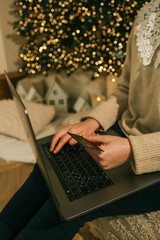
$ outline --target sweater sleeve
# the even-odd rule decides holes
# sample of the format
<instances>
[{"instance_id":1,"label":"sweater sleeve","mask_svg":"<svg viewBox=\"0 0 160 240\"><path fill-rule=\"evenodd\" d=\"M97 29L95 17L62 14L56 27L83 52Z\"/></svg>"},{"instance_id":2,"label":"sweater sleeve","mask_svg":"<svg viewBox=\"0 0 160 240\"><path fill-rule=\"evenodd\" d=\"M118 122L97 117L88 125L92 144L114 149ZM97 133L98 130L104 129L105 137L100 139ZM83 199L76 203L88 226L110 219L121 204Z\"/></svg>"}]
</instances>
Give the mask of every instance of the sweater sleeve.
<instances>
[{"instance_id":1,"label":"sweater sleeve","mask_svg":"<svg viewBox=\"0 0 160 240\"><path fill-rule=\"evenodd\" d=\"M120 118L123 113L128 107L128 101L129 87L130 79L131 65L132 45L134 40L134 34L135 24L134 24L128 41L127 48L127 55L125 61L123 70L120 78L118 82L117 87L114 91L112 95L106 100L108 101L103 102L86 114L83 118L84 119L89 117L92 118L96 119L99 123L103 130L107 130L109 128Z\"/></svg>"},{"instance_id":2,"label":"sweater sleeve","mask_svg":"<svg viewBox=\"0 0 160 240\"><path fill-rule=\"evenodd\" d=\"M131 143L133 151L134 159L135 160L131 160L131 165L133 170L136 174L140 174L150 172L160 171L160 132L156 132L154 133L144 134L136 136L131 136L131 135L128 137Z\"/></svg>"}]
</instances>

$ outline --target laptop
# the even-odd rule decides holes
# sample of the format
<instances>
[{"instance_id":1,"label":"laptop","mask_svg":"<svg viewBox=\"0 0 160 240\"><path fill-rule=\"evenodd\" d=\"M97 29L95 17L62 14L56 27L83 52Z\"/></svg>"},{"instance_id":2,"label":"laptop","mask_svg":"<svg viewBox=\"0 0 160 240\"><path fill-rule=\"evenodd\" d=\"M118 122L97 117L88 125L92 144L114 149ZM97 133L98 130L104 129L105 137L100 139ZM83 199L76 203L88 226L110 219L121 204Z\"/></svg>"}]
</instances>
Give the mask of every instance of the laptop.
<instances>
[{"instance_id":1,"label":"laptop","mask_svg":"<svg viewBox=\"0 0 160 240\"><path fill-rule=\"evenodd\" d=\"M49 136L37 140L34 133L27 111L24 105L15 89L6 72L5 75L11 92L21 119L29 143L35 156L37 162L43 175L52 196L53 200L62 219L62 220L67 221L101 207L135 192L145 188L160 181L160 176L159 172L143 174L144 175L135 175L130 167L130 163L126 163L116 168L109 170L103 170L99 164L90 156L82 144L78 143L71 147L68 143L56 154L54 154L49 151L51 141L53 136ZM115 131L112 130L107 133L113 135L118 135Z\"/></svg>"}]
</instances>

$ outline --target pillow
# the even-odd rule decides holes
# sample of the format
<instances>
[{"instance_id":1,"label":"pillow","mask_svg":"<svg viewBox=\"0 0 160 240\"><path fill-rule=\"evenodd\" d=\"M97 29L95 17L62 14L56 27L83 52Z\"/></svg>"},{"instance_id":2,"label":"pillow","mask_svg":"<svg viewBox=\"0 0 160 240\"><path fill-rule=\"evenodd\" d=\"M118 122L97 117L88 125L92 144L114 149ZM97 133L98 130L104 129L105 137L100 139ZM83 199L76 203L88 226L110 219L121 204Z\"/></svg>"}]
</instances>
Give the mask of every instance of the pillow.
<instances>
[{"instance_id":1,"label":"pillow","mask_svg":"<svg viewBox=\"0 0 160 240\"><path fill-rule=\"evenodd\" d=\"M13 137L17 138L24 141L27 141L27 138L16 107L14 101L9 99L10 100L1 100L0 103L0 133ZM41 104L24 100L23 102L28 112L30 119L35 135L37 135L53 118L55 114L55 110L54 106Z\"/></svg>"},{"instance_id":2,"label":"pillow","mask_svg":"<svg viewBox=\"0 0 160 240\"><path fill-rule=\"evenodd\" d=\"M75 113L71 114L67 117L65 119L62 123L63 126L65 127L69 125L75 124L80 122L84 114L85 116L86 112L77 112L79 113Z\"/></svg>"}]
</instances>

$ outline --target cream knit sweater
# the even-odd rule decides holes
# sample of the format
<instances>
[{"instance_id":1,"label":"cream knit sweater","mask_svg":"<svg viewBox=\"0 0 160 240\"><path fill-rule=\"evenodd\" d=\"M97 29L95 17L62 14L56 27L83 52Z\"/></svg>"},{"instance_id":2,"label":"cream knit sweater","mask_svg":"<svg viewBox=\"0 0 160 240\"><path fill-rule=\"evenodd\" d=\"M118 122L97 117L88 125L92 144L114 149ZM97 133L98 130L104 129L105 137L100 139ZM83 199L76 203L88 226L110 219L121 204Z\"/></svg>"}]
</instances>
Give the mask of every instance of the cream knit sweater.
<instances>
[{"instance_id":1,"label":"cream knit sweater","mask_svg":"<svg viewBox=\"0 0 160 240\"><path fill-rule=\"evenodd\" d=\"M148 172L159 171L160 169L160 66L155 70L154 65L155 59L160 50L160 45L156 50L152 59L152 62L147 66L143 66L143 61L137 48L136 39L137 24L136 20L131 32L127 47L127 56L124 65L123 71L118 84L117 88L109 99L98 106L84 117L90 117L96 119L105 131L109 128L118 120L119 125L123 132L127 135L132 147L134 159L131 160L131 165L133 170L136 174L140 174Z\"/></svg>"}]
</instances>

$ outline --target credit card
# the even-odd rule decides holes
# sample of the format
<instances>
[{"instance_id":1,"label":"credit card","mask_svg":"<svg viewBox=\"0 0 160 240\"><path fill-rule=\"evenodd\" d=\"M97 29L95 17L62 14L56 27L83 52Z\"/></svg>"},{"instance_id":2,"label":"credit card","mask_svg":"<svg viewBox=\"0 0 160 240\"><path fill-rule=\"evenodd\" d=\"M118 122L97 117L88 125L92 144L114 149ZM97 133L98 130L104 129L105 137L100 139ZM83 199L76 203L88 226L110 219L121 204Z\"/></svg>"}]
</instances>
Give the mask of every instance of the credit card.
<instances>
[{"instance_id":1,"label":"credit card","mask_svg":"<svg viewBox=\"0 0 160 240\"><path fill-rule=\"evenodd\" d=\"M93 143L87 140L81 136L68 132L67 131L68 134L83 146L87 148L93 149L99 151L103 151L104 153L104 150L103 150L99 147Z\"/></svg>"}]
</instances>

